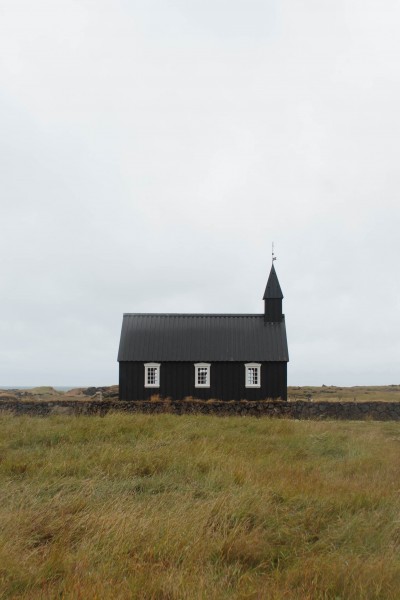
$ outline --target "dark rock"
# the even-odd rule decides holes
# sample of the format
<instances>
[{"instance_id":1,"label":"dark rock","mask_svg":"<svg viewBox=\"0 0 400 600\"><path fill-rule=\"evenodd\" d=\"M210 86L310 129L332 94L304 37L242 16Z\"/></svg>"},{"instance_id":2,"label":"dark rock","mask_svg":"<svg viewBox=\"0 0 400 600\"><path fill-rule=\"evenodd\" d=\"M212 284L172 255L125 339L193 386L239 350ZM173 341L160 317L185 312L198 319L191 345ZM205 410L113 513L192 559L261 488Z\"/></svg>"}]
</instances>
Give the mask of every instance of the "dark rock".
<instances>
[{"instance_id":1,"label":"dark rock","mask_svg":"<svg viewBox=\"0 0 400 600\"><path fill-rule=\"evenodd\" d=\"M5 399L0 402L0 410L9 411L17 415L24 414L38 416L45 416L52 413L67 414L104 415L111 410L115 411L153 413L194 414L198 413L223 416L235 415L282 418L303 419L315 419L362 420L369 419L385 421L390 420L400 420L400 402L371 402L365 403L343 402L339 403L298 401L289 403L282 401L270 401L260 402L246 401L232 402L214 401L210 403L201 400L177 401L145 401L131 402L121 401L113 397L106 397L106 388L97 388L93 387L85 390L86 394L75 397L50 398L45 400L34 400L29 396Z\"/></svg>"},{"instance_id":2,"label":"dark rock","mask_svg":"<svg viewBox=\"0 0 400 600\"><path fill-rule=\"evenodd\" d=\"M83 394L86 396L94 396L97 392L97 388L95 387L90 387L85 390L83 390Z\"/></svg>"}]
</instances>

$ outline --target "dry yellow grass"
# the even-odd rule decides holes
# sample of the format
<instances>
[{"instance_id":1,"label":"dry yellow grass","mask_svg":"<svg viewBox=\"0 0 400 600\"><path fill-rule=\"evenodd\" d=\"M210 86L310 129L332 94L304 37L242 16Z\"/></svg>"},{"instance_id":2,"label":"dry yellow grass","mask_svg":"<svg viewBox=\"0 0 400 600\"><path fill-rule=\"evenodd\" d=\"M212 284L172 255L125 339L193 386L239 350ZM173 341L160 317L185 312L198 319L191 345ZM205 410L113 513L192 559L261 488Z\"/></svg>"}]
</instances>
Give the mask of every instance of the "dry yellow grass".
<instances>
[{"instance_id":1,"label":"dry yellow grass","mask_svg":"<svg viewBox=\"0 0 400 600\"><path fill-rule=\"evenodd\" d=\"M400 424L376 422L308 422L228 417L111 414L105 417L54 416L46 419L0 415L0 597L18 599L152 599L159 600L203 599L330 600L397 599L400 594L400 454Z\"/></svg>"},{"instance_id":2,"label":"dry yellow grass","mask_svg":"<svg viewBox=\"0 0 400 600\"><path fill-rule=\"evenodd\" d=\"M327 386L318 387L308 386L301 387L297 386L288 387L288 396L290 400L304 400L311 399L315 401L346 402L344 401L359 402L400 402L400 385L388 385L386 386L359 386L349 387Z\"/></svg>"}]
</instances>

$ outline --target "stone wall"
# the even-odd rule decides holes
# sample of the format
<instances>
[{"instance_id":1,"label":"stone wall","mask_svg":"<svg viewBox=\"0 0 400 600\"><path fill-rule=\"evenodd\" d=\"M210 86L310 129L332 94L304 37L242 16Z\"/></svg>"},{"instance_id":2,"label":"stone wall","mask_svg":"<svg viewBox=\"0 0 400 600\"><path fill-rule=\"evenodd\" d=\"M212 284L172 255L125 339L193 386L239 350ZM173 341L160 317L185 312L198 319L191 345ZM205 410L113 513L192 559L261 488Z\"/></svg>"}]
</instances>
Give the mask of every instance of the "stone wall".
<instances>
[{"instance_id":1,"label":"stone wall","mask_svg":"<svg viewBox=\"0 0 400 600\"><path fill-rule=\"evenodd\" d=\"M191 400L187 401L150 401L128 402L113 400L86 399L82 400L21 401L9 400L0 401L0 411L6 411L18 415L46 416L52 414L93 415L104 415L111 411L151 413L194 414L206 414L224 416L231 415L301 419L375 420L385 421L390 420L400 420L400 403L392 402L320 402L298 401L293 402L271 401L252 402L248 401L232 402Z\"/></svg>"}]
</instances>

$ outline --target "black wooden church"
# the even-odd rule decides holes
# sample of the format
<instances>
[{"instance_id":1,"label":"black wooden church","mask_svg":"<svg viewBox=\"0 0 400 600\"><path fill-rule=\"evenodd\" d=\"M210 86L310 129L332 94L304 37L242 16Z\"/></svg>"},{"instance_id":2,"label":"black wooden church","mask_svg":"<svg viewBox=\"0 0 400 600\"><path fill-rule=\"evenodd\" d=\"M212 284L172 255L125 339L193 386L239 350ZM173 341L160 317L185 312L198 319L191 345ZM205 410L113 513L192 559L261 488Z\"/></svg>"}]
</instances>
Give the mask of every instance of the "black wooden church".
<instances>
[{"instance_id":1,"label":"black wooden church","mask_svg":"<svg viewBox=\"0 0 400 600\"><path fill-rule=\"evenodd\" d=\"M273 263L264 294L264 314L142 314L130 313L124 314L118 355L120 400L144 400L154 395L179 399L189 396L202 399L238 400L242 399L255 400L270 398L287 399L287 372L288 352L285 323L282 307L283 296Z\"/></svg>"}]
</instances>

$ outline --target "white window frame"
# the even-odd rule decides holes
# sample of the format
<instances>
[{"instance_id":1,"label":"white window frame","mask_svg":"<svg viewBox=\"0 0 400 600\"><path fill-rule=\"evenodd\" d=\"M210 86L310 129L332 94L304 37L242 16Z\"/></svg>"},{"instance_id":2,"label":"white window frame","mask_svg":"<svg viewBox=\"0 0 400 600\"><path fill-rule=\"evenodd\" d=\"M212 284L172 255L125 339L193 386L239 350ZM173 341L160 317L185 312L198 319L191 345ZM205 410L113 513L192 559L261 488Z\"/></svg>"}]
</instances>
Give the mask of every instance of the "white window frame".
<instances>
[{"instance_id":1,"label":"white window frame","mask_svg":"<svg viewBox=\"0 0 400 600\"><path fill-rule=\"evenodd\" d=\"M259 363L246 363L245 366L245 387L248 388L260 388L261 386L261 364ZM248 383L249 379L249 370L251 369L256 369L257 377L257 383L255 384Z\"/></svg>"},{"instance_id":2,"label":"white window frame","mask_svg":"<svg viewBox=\"0 0 400 600\"><path fill-rule=\"evenodd\" d=\"M198 388L209 388L210 386L210 370L211 364L209 363L196 363L194 364L195 368L195 387ZM206 374L206 382L205 384L201 383L198 382L199 370L205 368L207 369Z\"/></svg>"},{"instance_id":3,"label":"white window frame","mask_svg":"<svg viewBox=\"0 0 400 600\"><path fill-rule=\"evenodd\" d=\"M147 388L159 388L160 386L160 363L146 363L144 364L145 370L144 387ZM156 378L155 376L156 381L153 385L153 383L148 383L148 376L149 370L155 368Z\"/></svg>"}]
</instances>

